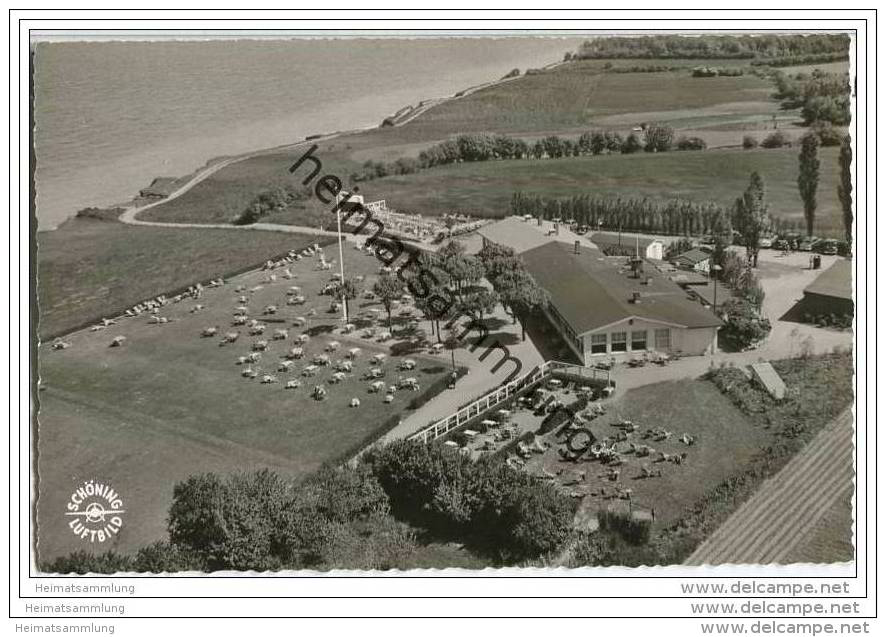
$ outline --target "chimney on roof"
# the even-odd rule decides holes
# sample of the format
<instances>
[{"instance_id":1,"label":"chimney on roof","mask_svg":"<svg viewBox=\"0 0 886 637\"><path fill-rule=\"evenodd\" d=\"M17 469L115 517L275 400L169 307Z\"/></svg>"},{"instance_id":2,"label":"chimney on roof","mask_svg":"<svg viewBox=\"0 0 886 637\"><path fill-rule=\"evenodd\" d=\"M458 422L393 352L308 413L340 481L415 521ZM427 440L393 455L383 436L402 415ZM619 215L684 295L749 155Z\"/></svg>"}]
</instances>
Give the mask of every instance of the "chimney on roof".
<instances>
[{"instance_id":1,"label":"chimney on roof","mask_svg":"<svg viewBox=\"0 0 886 637\"><path fill-rule=\"evenodd\" d=\"M634 304L640 304L641 302L641 292L637 291L632 292L632 297L630 301L630 302Z\"/></svg>"},{"instance_id":2,"label":"chimney on roof","mask_svg":"<svg viewBox=\"0 0 886 637\"><path fill-rule=\"evenodd\" d=\"M577 239L574 243L574 253L576 254L580 254L580 243Z\"/></svg>"}]
</instances>

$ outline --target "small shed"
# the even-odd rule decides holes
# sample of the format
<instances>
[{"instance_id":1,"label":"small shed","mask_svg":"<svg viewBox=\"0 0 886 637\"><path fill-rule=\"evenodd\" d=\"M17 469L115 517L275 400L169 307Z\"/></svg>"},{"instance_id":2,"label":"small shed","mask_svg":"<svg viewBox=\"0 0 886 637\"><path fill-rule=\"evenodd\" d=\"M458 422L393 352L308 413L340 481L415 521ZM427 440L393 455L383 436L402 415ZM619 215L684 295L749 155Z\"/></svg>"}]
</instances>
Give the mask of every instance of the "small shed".
<instances>
[{"instance_id":1,"label":"small shed","mask_svg":"<svg viewBox=\"0 0 886 637\"><path fill-rule=\"evenodd\" d=\"M673 258L672 263L676 266L683 269L706 273L710 271L711 261L711 254L699 248L693 248Z\"/></svg>"}]
</instances>

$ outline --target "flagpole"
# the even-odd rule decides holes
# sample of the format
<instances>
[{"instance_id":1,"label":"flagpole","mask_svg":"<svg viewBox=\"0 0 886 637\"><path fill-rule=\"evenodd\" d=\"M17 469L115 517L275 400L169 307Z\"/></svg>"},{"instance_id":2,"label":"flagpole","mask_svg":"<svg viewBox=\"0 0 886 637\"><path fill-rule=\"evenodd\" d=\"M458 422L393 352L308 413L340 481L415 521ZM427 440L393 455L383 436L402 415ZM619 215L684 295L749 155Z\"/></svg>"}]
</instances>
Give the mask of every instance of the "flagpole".
<instances>
[{"instance_id":1,"label":"flagpole","mask_svg":"<svg viewBox=\"0 0 886 637\"><path fill-rule=\"evenodd\" d=\"M341 210L340 206L337 206L337 216L338 238L341 284L343 287L345 282L344 271L343 248L342 243L341 220ZM346 325L348 321L347 310L347 302L343 294L342 299L343 321Z\"/></svg>"}]
</instances>

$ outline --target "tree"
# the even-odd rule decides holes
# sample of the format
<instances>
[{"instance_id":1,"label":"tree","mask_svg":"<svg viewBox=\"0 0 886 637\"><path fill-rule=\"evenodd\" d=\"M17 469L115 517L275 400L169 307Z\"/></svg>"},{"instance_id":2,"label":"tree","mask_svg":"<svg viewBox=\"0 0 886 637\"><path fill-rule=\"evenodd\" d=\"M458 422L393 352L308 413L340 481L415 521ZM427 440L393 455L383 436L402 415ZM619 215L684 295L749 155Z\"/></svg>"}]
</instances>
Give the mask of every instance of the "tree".
<instances>
[{"instance_id":1,"label":"tree","mask_svg":"<svg viewBox=\"0 0 886 637\"><path fill-rule=\"evenodd\" d=\"M466 294L462 297L458 305L459 312L470 317L474 324L481 325L486 315L491 313L500 300L497 293L484 287Z\"/></svg>"},{"instance_id":2,"label":"tree","mask_svg":"<svg viewBox=\"0 0 886 637\"><path fill-rule=\"evenodd\" d=\"M356 282L352 279L347 279L340 283L336 288L334 295L341 299L343 304L345 305L345 314L350 317L350 313L348 308L350 300L356 299L359 295L361 291Z\"/></svg>"},{"instance_id":3,"label":"tree","mask_svg":"<svg viewBox=\"0 0 886 637\"><path fill-rule=\"evenodd\" d=\"M670 243L666 250L666 259L672 259L694 248L694 243L689 237L681 237Z\"/></svg>"},{"instance_id":4,"label":"tree","mask_svg":"<svg viewBox=\"0 0 886 637\"><path fill-rule=\"evenodd\" d=\"M595 155L601 154L606 147L606 140L603 131L595 131L591 134L590 145L591 152Z\"/></svg>"},{"instance_id":5,"label":"tree","mask_svg":"<svg viewBox=\"0 0 886 637\"><path fill-rule=\"evenodd\" d=\"M450 283L459 299L463 296L468 286L479 281L483 275L483 268L478 258L466 255L464 246L456 241L451 241L439 250L437 264L446 274Z\"/></svg>"},{"instance_id":6,"label":"tree","mask_svg":"<svg viewBox=\"0 0 886 637\"><path fill-rule=\"evenodd\" d=\"M806 100L801 111L804 122L809 125L821 122L826 122L837 125L848 125L851 118L850 103L848 97L820 96L815 96Z\"/></svg>"},{"instance_id":7,"label":"tree","mask_svg":"<svg viewBox=\"0 0 886 637\"><path fill-rule=\"evenodd\" d=\"M522 332L522 341L526 338L525 322L520 317L524 317L534 310L545 307L548 302L548 295L523 268L521 263L521 267L505 271L495 278L493 282L502 304L514 322L520 320Z\"/></svg>"},{"instance_id":8,"label":"tree","mask_svg":"<svg viewBox=\"0 0 886 637\"><path fill-rule=\"evenodd\" d=\"M392 326L392 309L395 301L402 296L404 287L401 281L394 276L384 275L377 280L373 287L373 293L378 297L384 308L388 317L388 326Z\"/></svg>"},{"instance_id":9,"label":"tree","mask_svg":"<svg viewBox=\"0 0 886 637\"><path fill-rule=\"evenodd\" d=\"M439 343L442 339L440 328L440 321L448 318L455 302L453 295L447 287L448 275L439 265L441 260L438 254L428 253L423 253L419 258L420 266L417 271L419 280L414 289L424 292L415 294L415 306L430 323L432 334L436 334Z\"/></svg>"},{"instance_id":10,"label":"tree","mask_svg":"<svg viewBox=\"0 0 886 637\"><path fill-rule=\"evenodd\" d=\"M807 236L813 236L815 216L817 205L816 195L819 181L820 161L818 155L819 142L818 137L812 134L808 134L802 138L799 160L799 168L798 185L804 208L804 216L806 223Z\"/></svg>"},{"instance_id":11,"label":"tree","mask_svg":"<svg viewBox=\"0 0 886 637\"><path fill-rule=\"evenodd\" d=\"M744 350L764 339L772 329L768 320L759 316L758 310L748 300L741 298L735 298L727 300L722 307L722 311L726 319L726 323L720 332L724 342L736 350Z\"/></svg>"},{"instance_id":12,"label":"tree","mask_svg":"<svg viewBox=\"0 0 886 637\"><path fill-rule=\"evenodd\" d=\"M733 226L738 229L743 238L749 261L753 267L757 266L760 239L770 225L768 209L765 199L765 187L762 177L756 172L752 172L749 185L742 196L736 200L733 212Z\"/></svg>"},{"instance_id":13,"label":"tree","mask_svg":"<svg viewBox=\"0 0 886 637\"><path fill-rule=\"evenodd\" d=\"M742 147L745 149L752 149L756 148L759 144L758 140L754 137L750 135L744 135L742 142Z\"/></svg>"},{"instance_id":14,"label":"tree","mask_svg":"<svg viewBox=\"0 0 886 637\"><path fill-rule=\"evenodd\" d=\"M251 570L263 570L280 567L280 555L276 553L278 530L281 526L281 514L291 499L288 486L278 475L267 470L235 474L224 480L211 473L192 476L185 481L175 485L168 520L169 542L189 549L212 570L224 569Z\"/></svg>"},{"instance_id":15,"label":"tree","mask_svg":"<svg viewBox=\"0 0 886 637\"><path fill-rule=\"evenodd\" d=\"M842 140L839 157L840 175L840 182L838 185L838 195L842 208L845 237L851 255L852 247L852 223L853 225L852 194L853 189L851 169L852 159L851 139L849 135L845 135Z\"/></svg>"},{"instance_id":16,"label":"tree","mask_svg":"<svg viewBox=\"0 0 886 637\"><path fill-rule=\"evenodd\" d=\"M517 269L522 269L523 265L512 248L491 242L486 242L479 252L477 253L477 257L482 265L485 277L495 286L495 280L507 272Z\"/></svg>"},{"instance_id":17,"label":"tree","mask_svg":"<svg viewBox=\"0 0 886 637\"><path fill-rule=\"evenodd\" d=\"M638 152L643 147L638 136L632 132L625 140L620 151L624 154L632 154Z\"/></svg>"},{"instance_id":18,"label":"tree","mask_svg":"<svg viewBox=\"0 0 886 637\"><path fill-rule=\"evenodd\" d=\"M644 131L644 148L646 152L665 152L671 150L674 138L674 129L667 126L656 124L649 124Z\"/></svg>"}]
</instances>

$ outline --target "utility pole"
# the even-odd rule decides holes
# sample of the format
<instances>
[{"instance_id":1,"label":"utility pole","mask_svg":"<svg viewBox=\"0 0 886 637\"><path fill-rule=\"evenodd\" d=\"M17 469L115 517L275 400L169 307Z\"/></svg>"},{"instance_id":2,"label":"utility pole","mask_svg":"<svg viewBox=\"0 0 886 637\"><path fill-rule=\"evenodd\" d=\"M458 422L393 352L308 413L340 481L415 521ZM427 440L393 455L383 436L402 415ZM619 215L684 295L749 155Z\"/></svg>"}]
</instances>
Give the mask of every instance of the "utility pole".
<instances>
[{"instance_id":1,"label":"utility pole","mask_svg":"<svg viewBox=\"0 0 886 637\"><path fill-rule=\"evenodd\" d=\"M344 288L345 280L344 269L343 250L341 224L341 206L336 206L338 234L338 243L339 251L340 271L342 291L344 294ZM347 309L347 301L342 293L341 302L342 300L343 323L347 324L348 320Z\"/></svg>"}]
</instances>

